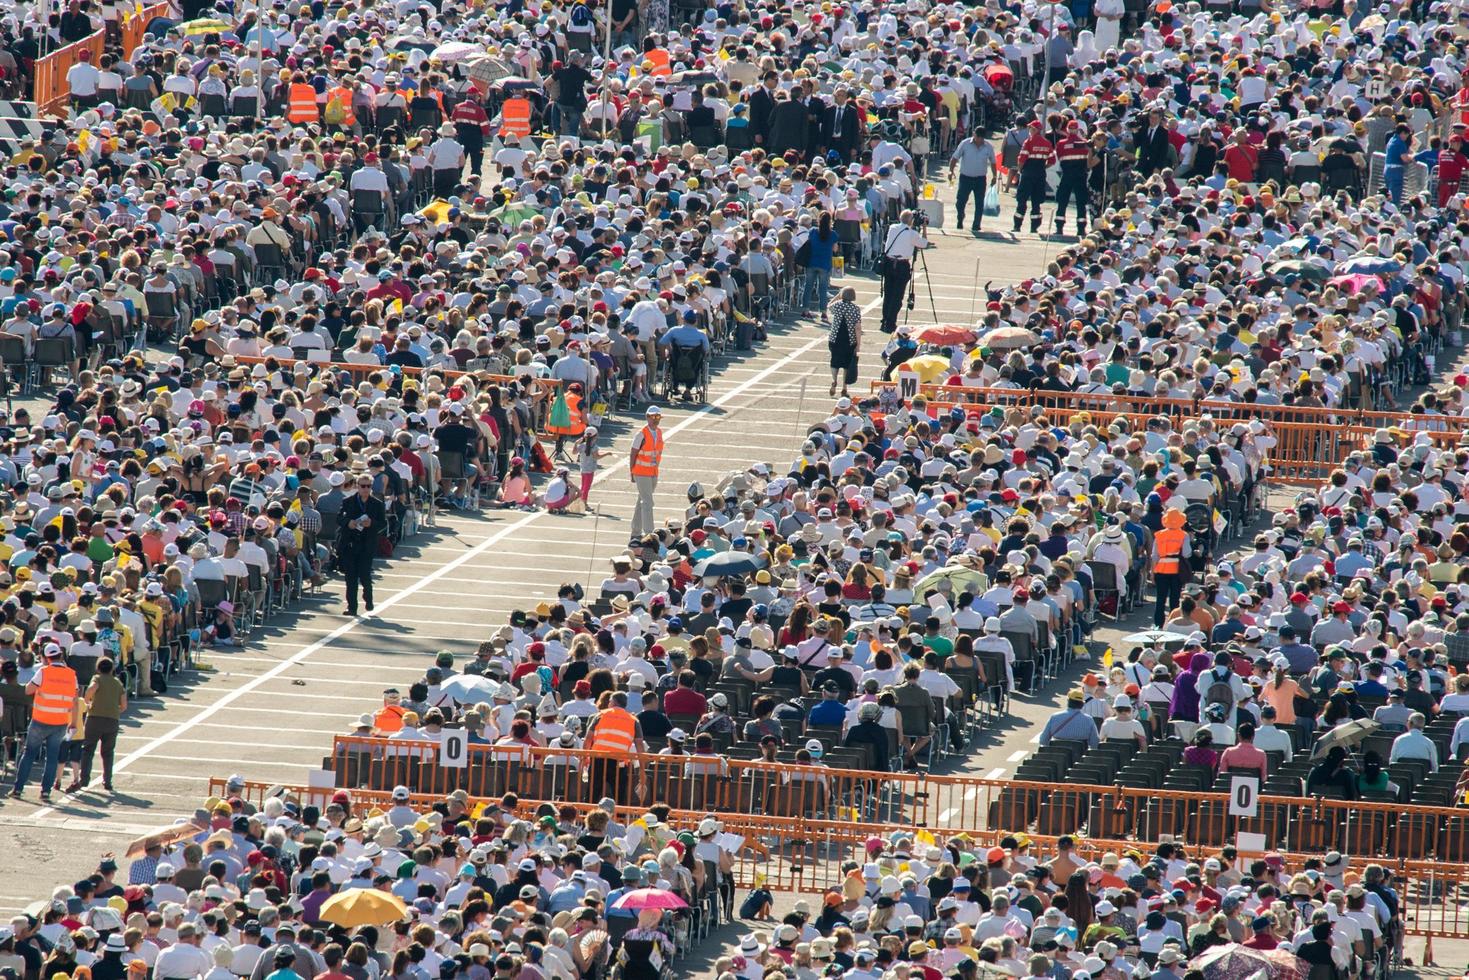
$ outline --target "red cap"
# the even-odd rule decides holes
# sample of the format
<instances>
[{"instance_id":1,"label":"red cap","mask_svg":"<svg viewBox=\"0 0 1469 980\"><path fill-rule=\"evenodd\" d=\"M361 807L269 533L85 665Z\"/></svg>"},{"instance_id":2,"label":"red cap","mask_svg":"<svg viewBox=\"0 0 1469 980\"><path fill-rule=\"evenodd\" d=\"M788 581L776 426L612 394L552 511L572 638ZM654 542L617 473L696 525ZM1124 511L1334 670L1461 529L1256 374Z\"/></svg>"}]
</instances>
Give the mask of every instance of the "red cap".
<instances>
[{"instance_id":1,"label":"red cap","mask_svg":"<svg viewBox=\"0 0 1469 980\"><path fill-rule=\"evenodd\" d=\"M1302 592L1295 592L1290 597L1290 601L1294 604L1304 604L1309 601L1308 597Z\"/></svg>"}]
</instances>

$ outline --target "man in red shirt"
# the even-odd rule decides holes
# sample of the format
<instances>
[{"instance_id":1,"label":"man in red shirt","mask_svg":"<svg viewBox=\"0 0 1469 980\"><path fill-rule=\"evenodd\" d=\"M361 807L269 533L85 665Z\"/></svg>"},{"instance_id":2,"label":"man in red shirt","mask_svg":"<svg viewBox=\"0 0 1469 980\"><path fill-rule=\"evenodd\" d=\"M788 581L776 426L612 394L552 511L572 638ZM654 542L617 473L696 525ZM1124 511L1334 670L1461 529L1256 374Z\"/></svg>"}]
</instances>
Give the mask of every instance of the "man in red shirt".
<instances>
[{"instance_id":1,"label":"man in red shirt","mask_svg":"<svg viewBox=\"0 0 1469 980\"><path fill-rule=\"evenodd\" d=\"M1223 158L1227 168L1229 177L1242 183L1250 183L1254 182L1258 158L1258 149L1249 143L1246 131L1241 128L1235 130L1230 144L1224 153Z\"/></svg>"},{"instance_id":2,"label":"man in red shirt","mask_svg":"<svg viewBox=\"0 0 1469 980\"><path fill-rule=\"evenodd\" d=\"M369 290L367 295L369 299L381 299L388 303L393 299L400 299L405 306L412 300L412 291L393 270L384 269L378 273L378 285Z\"/></svg>"},{"instance_id":3,"label":"man in red shirt","mask_svg":"<svg viewBox=\"0 0 1469 980\"><path fill-rule=\"evenodd\" d=\"M1027 205L1032 207L1030 230L1033 234L1039 232L1042 220L1041 205L1047 196L1047 169L1055 160L1055 150L1051 142L1044 137L1042 121L1036 120L1029 123L1027 139L1023 143L1018 157L1016 171L1016 210L1013 220L1013 232L1020 232Z\"/></svg>"},{"instance_id":4,"label":"man in red shirt","mask_svg":"<svg viewBox=\"0 0 1469 980\"><path fill-rule=\"evenodd\" d=\"M694 672L688 669L681 671L677 679L677 686L664 695L663 708L666 715L683 715L703 717L707 710L707 698L693 688L697 679Z\"/></svg>"},{"instance_id":5,"label":"man in red shirt","mask_svg":"<svg viewBox=\"0 0 1469 980\"><path fill-rule=\"evenodd\" d=\"M1084 235L1086 230L1091 149L1078 120L1071 120L1064 134L1055 143L1055 153L1061 171L1056 194L1055 235L1064 235L1065 212L1069 202L1074 198L1077 215L1077 235Z\"/></svg>"}]
</instances>

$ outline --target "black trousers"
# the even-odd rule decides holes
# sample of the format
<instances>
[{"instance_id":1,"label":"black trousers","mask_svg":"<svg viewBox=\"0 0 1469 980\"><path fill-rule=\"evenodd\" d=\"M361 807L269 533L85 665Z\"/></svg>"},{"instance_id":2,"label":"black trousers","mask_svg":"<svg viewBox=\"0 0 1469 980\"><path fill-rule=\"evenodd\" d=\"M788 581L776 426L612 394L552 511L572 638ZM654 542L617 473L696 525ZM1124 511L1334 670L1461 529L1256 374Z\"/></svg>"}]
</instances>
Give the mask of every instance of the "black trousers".
<instances>
[{"instance_id":1,"label":"black trousers","mask_svg":"<svg viewBox=\"0 0 1469 980\"><path fill-rule=\"evenodd\" d=\"M369 607L373 605L373 597L371 571L376 549L376 540L369 546L364 546L341 555L341 563L346 581L347 600L347 611L355 613L358 607L359 588L363 600Z\"/></svg>"},{"instance_id":2,"label":"black trousers","mask_svg":"<svg viewBox=\"0 0 1469 980\"><path fill-rule=\"evenodd\" d=\"M979 230L982 222L984 201L987 191L987 180L985 175L971 177L960 174L958 180L956 206L957 212L956 227L963 226L967 203L972 195L974 207L974 220L971 226L972 230Z\"/></svg>"},{"instance_id":3,"label":"black trousers","mask_svg":"<svg viewBox=\"0 0 1469 980\"><path fill-rule=\"evenodd\" d=\"M101 752L103 780L109 785L112 781L115 751L119 730L119 719L90 715L85 722L80 781L85 786L90 779L94 754L100 746Z\"/></svg>"},{"instance_id":4,"label":"black trousers","mask_svg":"<svg viewBox=\"0 0 1469 980\"><path fill-rule=\"evenodd\" d=\"M890 333L896 330L899 315L906 301L908 285L912 274L912 264L910 260L889 258L884 262L883 283L883 302L881 330Z\"/></svg>"},{"instance_id":5,"label":"black trousers","mask_svg":"<svg viewBox=\"0 0 1469 980\"><path fill-rule=\"evenodd\" d=\"M1066 210L1069 202L1074 199L1078 228L1084 228L1088 218L1087 210L1089 190L1086 170L1078 168L1072 173L1063 167L1056 193L1056 212L1055 219L1058 226L1064 223Z\"/></svg>"}]
</instances>

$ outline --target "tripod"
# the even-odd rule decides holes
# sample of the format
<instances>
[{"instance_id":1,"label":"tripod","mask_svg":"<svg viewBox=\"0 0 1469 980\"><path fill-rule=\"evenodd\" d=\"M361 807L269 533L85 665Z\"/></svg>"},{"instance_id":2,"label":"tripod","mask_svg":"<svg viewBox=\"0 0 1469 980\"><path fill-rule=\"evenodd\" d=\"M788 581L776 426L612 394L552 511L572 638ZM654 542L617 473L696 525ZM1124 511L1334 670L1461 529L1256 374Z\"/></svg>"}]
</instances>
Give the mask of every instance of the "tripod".
<instances>
[{"instance_id":1,"label":"tripod","mask_svg":"<svg viewBox=\"0 0 1469 980\"><path fill-rule=\"evenodd\" d=\"M939 321L936 309L936 303L932 288L931 280L926 262L925 249L916 249L914 254L913 271L908 284L908 294L906 298L903 315L903 323L906 324L910 315L916 304L916 286L920 273L925 286L930 305L930 309L935 323Z\"/></svg>"}]
</instances>

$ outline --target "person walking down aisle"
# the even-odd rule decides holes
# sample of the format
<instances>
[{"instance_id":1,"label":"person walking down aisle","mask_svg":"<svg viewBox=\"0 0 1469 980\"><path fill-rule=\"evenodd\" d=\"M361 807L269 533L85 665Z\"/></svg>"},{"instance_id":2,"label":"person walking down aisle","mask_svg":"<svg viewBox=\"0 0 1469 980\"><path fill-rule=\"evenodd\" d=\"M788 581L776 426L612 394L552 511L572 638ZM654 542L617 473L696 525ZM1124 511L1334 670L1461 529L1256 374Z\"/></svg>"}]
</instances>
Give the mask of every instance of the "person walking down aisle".
<instances>
[{"instance_id":1,"label":"person walking down aisle","mask_svg":"<svg viewBox=\"0 0 1469 980\"><path fill-rule=\"evenodd\" d=\"M973 234L981 233L984 214L984 202L988 186L988 180L997 176L998 160L994 149L985 138L983 127L977 127L973 134L960 142L951 157L949 168L949 178L952 183L955 179L957 169L956 228L963 228L967 203L973 198L974 216L970 229Z\"/></svg>"},{"instance_id":2,"label":"person walking down aisle","mask_svg":"<svg viewBox=\"0 0 1469 980\"><path fill-rule=\"evenodd\" d=\"M346 581L346 616L357 616L359 589L368 612L373 612L372 563L377 554L381 535L386 532L387 518L384 502L372 494L373 483L371 475L363 474L356 479L357 493L343 501L339 519L341 531L338 549L341 565Z\"/></svg>"},{"instance_id":3,"label":"person walking down aisle","mask_svg":"<svg viewBox=\"0 0 1469 980\"><path fill-rule=\"evenodd\" d=\"M848 387L856 382L862 337L861 309L856 305L857 291L849 286L842 289L839 299L831 304L828 340L832 378L829 395L835 395L840 381L842 397L848 397Z\"/></svg>"}]
</instances>

